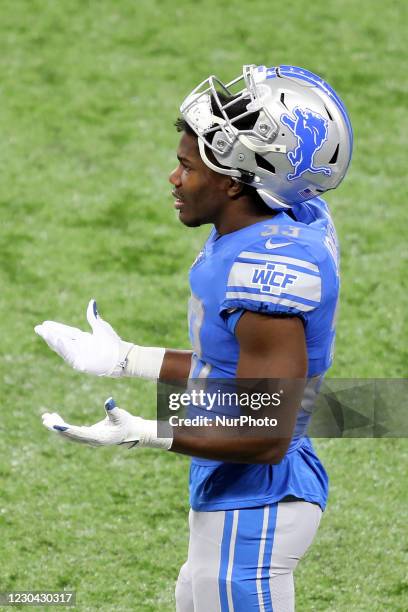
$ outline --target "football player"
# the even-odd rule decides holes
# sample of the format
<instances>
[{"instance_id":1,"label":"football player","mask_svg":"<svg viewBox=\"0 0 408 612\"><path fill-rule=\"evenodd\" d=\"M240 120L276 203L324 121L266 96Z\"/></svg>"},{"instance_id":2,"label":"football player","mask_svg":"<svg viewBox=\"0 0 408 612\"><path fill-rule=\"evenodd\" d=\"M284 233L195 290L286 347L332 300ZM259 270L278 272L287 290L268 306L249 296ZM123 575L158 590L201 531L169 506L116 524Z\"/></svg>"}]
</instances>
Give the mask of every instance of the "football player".
<instances>
[{"instance_id":1,"label":"football player","mask_svg":"<svg viewBox=\"0 0 408 612\"><path fill-rule=\"evenodd\" d=\"M187 429L174 427L165 438L158 436L157 423L134 416L107 400L105 420L87 428L68 424L56 413L42 415L45 426L69 439L94 445L115 444L153 447L190 455L190 540L187 560L181 569L176 587L176 603L178 612L255 611L289 612L294 609L293 570L312 542L327 502L328 478L307 434L315 397L323 377L332 363L339 284L337 238L329 210L321 194L338 186L347 171L352 151L352 131L345 105L327 83L309 71L292 66L271 67L248 65L237 78L226 84L213 75L196 87L182 104L176 126L181 135L177 151L178 165L169 177L180 221L190 228L210 223L211 231L190 272L191 297L189 311L191 351L168 350L126 343L100 315L92 299L87 312L92 334L50 320L36 327L36 332L76 370L102 376L137 376L160 380L207 379L257 379L308 380L290 423L290 436L196 436Z\"/></svg>"}]
</instances>

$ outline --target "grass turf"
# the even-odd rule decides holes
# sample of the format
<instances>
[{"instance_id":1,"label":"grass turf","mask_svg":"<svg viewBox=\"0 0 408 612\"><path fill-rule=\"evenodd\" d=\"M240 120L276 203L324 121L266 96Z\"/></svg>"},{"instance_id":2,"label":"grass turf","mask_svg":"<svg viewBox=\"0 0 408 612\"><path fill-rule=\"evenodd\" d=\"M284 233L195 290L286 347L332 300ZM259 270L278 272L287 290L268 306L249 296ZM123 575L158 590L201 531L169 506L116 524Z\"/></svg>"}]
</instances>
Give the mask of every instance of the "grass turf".
<instances>
[{"instance_id":1,"label":"grass turf","mask_svg":"<svg viewBox=\"0 0 408 612\"><path fill-rule=\"evenodd\" d=\"M69 421L92 422L101 416L104 398L113 393L120 405L147 416L154 414L154 388L143 381L110 381L80 376L61 363L33 334L33 325L48 317L83 327L86 302L95 295L102 313L125 338L149 345L188 346L185 312L188 293L187 270L209 229L189 230L181 226L174 215L166 177L175 164L176 134L172 126L180 100L198 81L214 71L225 79L236 75L243 63L296 64L321 74L339 91L350 111L357 141L349 177L338 191L328 195L341 238L343 283L336 358L332 377L400 377L407 372L406 298L406 211L403 182L406 117L403 102L406 92L404 68L406 5L376 0L284 4L273 1L232 2L155 0L149 2L4 0L1 7L0 116L2 182L0 193L2 228L0 234L3 410L0 425L0 559L0 590L76 588L79 610L173 610L173 585L187 549L187 458L147 450L136 454L118 449L91 450L60 443L40 426L41 409L59 409ZM332 480L330 504L314 545L297 572L298 610L404 610L407 585L404 572L403 512L405 506L406 440L327 440L316 443Z\"/></svg>"}]
</instances>

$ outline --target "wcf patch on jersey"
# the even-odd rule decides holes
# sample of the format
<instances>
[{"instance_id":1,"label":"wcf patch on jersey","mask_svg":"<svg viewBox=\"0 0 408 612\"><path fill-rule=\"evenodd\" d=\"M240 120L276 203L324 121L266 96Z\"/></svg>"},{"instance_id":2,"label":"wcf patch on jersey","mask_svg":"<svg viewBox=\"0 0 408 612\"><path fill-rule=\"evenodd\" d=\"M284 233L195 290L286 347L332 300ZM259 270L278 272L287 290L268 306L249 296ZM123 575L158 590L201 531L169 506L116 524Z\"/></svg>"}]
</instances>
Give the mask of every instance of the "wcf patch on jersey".
<instances>
[{"instance_id":1,"label":"wcf patch on jersey","mask_svg":"<svg viewBox=\"0 0 408 612\"><path fill-rule=\"evenodd\" d=\"M299 276L289 271L285 265L270 263L268 263L261 266L253 268L253 272L251 281L251 285L259 287L260 292L266 294L279 294L288 290L296 281Z\"/></svg>"}]
</instances>

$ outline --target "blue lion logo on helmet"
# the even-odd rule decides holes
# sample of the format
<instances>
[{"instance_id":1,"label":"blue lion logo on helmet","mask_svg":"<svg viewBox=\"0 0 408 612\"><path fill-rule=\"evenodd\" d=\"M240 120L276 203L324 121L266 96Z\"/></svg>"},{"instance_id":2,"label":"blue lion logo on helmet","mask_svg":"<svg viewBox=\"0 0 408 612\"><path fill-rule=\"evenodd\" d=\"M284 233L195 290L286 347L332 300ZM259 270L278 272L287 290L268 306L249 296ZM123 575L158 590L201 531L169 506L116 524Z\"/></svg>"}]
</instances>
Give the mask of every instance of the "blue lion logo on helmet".
<instances>
[{"instance_id":1,"label":"blue lion logo on helmet","mask_svg":"<svg viewBox=\"0 0 408 612\"><path fill-rule=\"evenodd\" d=\"M293 180L301 176L304 172L309 171L313 173L323 173L329 177L332 173L331 169L324 166L317 167L313 165L313 158L315 154L322 146L327 139L327 133L328 121L323 117L307 108L303 109L297 106L293 109L294 120L290 114L283 114L281 117L281 122L288 127L298 140L298 145L294 150L288 152L287 157L296 171L287 175L287 180Z\"/></svg>"}]
</instances>

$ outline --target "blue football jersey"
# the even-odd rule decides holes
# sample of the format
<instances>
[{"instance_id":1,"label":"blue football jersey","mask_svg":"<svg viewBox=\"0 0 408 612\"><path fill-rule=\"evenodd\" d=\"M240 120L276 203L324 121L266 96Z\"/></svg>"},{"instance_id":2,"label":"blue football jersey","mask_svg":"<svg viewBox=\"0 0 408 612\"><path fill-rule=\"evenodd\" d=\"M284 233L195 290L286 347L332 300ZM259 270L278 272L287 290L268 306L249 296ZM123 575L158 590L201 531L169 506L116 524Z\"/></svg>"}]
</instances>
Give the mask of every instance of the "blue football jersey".
<instances>
[{"instance_id":1,"label":"blue football jersey","mask_svg":"<svg viewBox=\"0 0 408 612\"><path fill-rule=\"evenodd\" d=\"M225 235L218 235L214 228L192 267L190 274L191 297L189 307L189 330L193 353L190 378L235 378L239 356L239 345L235 335L235 329L240 317L246 310L267 314L298 316L303 319L308 357L308 375L310 379L298 416L291 444L283 460L277 465L247 465L192 458L190 473L190 500L193 510L210 511L259 506L280 501L286 498L296 498L317 503L324 509L327 498L328 478L306 434L313 407L313 402L321 381L332 361L335 335L335 320L339 289L338 258L338 246L335 230L326 204L321 198L316 198L293 209L294 219L285 212L280 212L267 221L262 221Z\"/></svg>"}]
</instances>

